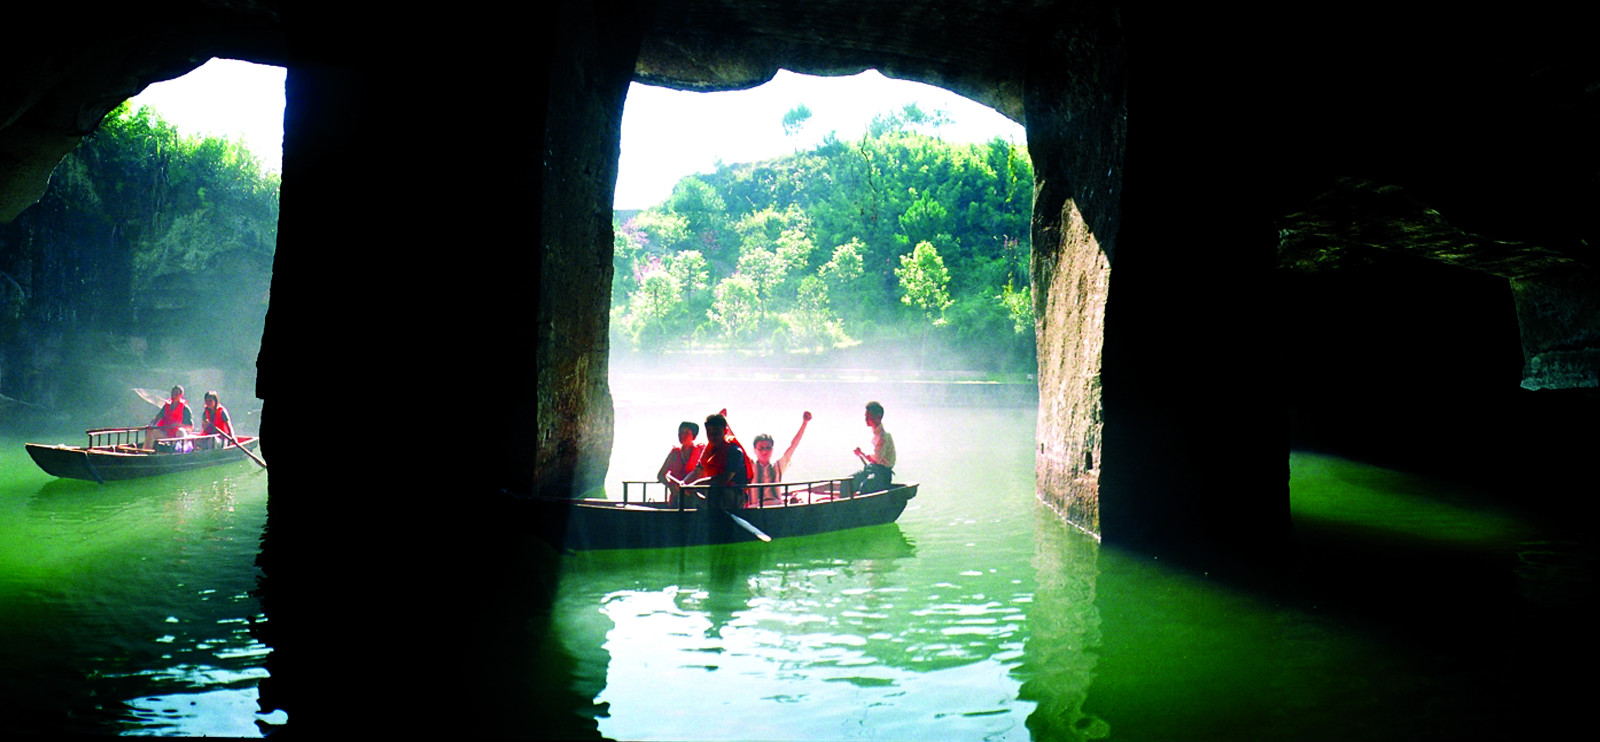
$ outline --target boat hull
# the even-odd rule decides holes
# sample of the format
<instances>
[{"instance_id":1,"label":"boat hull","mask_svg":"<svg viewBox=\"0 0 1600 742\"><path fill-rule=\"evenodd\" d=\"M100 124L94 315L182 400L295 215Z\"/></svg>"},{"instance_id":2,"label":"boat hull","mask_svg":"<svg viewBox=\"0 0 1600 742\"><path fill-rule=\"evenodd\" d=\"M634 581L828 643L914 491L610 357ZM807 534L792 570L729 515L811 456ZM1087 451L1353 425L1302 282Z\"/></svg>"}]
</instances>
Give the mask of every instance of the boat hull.
<instances>
[{"instance_id":1,"label":"boat hull","mask_svg":"<svg viewBox=\"0 0 1600 742\"><path fill-rule=\"evenodd\" d=\"M224 448L183 453L133 453L60 445L26 444L27 451L41 469L52 476L100 482L136 479L227 464L247 459L246 449L255 450L260 439L253 437L239 437L242 448L230 446Z\"/></svg>"},{"instance_id":2,"label":"boat hull","mask_svg":"<svg viewBox=\"0 0 1600 742\"><path fill-rule=\"evenodd\" d=\"M774 539L817 534L895 522L916 493L919 484L897 484L882 492L815 503L729 510L677 508L606 501L543 499L531 500L552 541L572 550L667 548L755 541L757 537L729 515L736 516Z\"/></svg>"}]
</instances>

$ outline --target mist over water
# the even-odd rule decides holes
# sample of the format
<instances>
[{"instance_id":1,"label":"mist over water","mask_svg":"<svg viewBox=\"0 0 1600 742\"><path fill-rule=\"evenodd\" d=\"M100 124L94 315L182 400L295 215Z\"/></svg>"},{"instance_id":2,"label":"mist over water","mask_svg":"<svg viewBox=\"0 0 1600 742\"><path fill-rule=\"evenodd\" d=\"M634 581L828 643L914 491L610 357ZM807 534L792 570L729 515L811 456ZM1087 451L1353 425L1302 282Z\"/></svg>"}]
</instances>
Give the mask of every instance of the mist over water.
<instances>
[{"instance_id":1,"label":"mist over water","mask_svg":"<svg viewBox=\"0 0 1600 742\"><path fill-rule=\"evenodd\" d=\"M703 365L651 369L624 365L611 374L618 423L606 494L620 499L620 480L652 480L684 419L702 424L705 416L726 406L730 425L747 448L760 432L775 437L774 459L788 446L806 410L813 414L785 480L847 476L862 466L851 451L872 439L863 415L866 401L879 400L899 454L895 480L923 483L897 524L803 538L711 548L583 553L568 557L555 610L558 629L582 667L591 668L589 691L605 711L597 720L599 734L618 739L839 739L868 736L896 739L1030 739L1027 718L1036 703L1020 699L1028 617L1038 581L1031 538L1037 527L1060 528L1033 497L1033 407L933 406L926 401L941 396L904 372ZM1092 564L1093 540L1075 532L1067 538L1071 575Z\"/></svg>"},{"instance_id":2,"label":"mist over water","mask_svg":"<svg viewBox=\"0 0 1600 742\"><path fill-rule=\"evenodd\" d=\"M677 445L677 426L686 420L702 427L696 442L705 443L704 418L725 408L729 424L751 455L753 438L765 432L774 438L774 460L780 457L801 425L803 412L814 413L785 477L791 481L848 476L862 467L852 450L870 450L871 430L864 422L865 403L875 400L885 407L884 428L892 435L901 454L895 472L898 481L917 481L925 469L920 461L903 453L933 431L959 430L973 437L1004 438L1031 450L1035 424L1037 388L1026 379L1000 382L958 371L918 369L915 359L884 354L882 359L854 358L850 366L818 367L731 357L683 355L643 359L613 356L610 383L616 419L615 438L605 487L611 497L620 498L620 481L652 480L669 450ZM961 418L967 408L1003 408L1004 426L998 431ZM938 454L942 458L957 456L972 443L958 438L952 450ZM1031 458L1027 463L1031 487Z\"/></svg>"}]
</instances>

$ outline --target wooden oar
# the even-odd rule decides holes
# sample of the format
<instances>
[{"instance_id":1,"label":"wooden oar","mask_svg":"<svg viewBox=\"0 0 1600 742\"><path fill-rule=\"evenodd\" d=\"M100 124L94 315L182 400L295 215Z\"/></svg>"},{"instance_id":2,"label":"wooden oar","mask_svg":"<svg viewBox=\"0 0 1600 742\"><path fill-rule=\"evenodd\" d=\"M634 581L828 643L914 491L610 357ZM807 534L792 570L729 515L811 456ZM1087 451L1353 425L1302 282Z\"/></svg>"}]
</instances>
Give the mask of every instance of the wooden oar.
<instances>
[{"instance_id":1,"label":"wooden oar","mask_svg":"<svg viewBox=\"0 0 1600 742\"><path fill-rule=\"evenodd\" d=\"M168 401L167 397L151 390L138 388L131 389L139 396L147 402L159 408Z\"/></svg>"},{"instance_id":2,"label":"wooden oar","mask_svg":"<svg viewBox=\"0 0 1600 742\"><path fill-rule=\"evenodd\" d=\"M724 511L734 522L752 534L762 542L771 542L772 538L754 525L741 517L729 511Z\"/></svg>"},{"instance_id":3,"label":"wooden oar","mask_svg":"<svg viewBox=\"0 0 1600 742\"><path fill-rule=\"evenodd\" d=\"M248 456L265 470L267 469L267 465L249 449L244 447L230 434L222 430L218 429L218 433L228 439L228 441L245 452Z\"/></svg>"}]
</instances>

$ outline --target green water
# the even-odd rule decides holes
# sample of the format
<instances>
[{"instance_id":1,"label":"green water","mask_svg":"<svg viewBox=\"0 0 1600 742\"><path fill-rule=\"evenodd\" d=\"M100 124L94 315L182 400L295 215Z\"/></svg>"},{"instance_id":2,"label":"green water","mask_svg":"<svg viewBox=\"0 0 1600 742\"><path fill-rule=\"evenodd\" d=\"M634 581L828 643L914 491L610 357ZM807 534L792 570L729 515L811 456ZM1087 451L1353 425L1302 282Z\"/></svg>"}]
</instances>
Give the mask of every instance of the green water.
<instances>
[{"instance_id":1,"label":"green water","mask_svg":"<svg viewBox=\"0 0 1600 742\"><path fill-rule=\"evenodd\" d=\"M896 524L762 545L575 554L564 558L539 685L571 700L570 713L528 733L652 740L787 740L1366 739L1536 736L1575 714L1583 687L1557 679L1594 664L1586 609L1593 589L1589 546L1461 487L1312 453L1293 455L1294 546L1272 578L1228 580L1104 545L1062 523L1034 498L1032 410L926 409L891 403L886 421L900 451L899 479L922 482L922 490ZM16 438L0 438L0 723L4 730L256 735L254 697L267 649L251 639L247 622L259 619L253 560L265 514L266 475L248 464L118 486L53 481L32 467ZM671 405L620 403L610 482L653 476L683 414ZM831 476L851 469L851 449L868 438L855 402L820 406L793 463L793 478ZM770 431L784 447L798 423L798 409L748 402L730 416L743 439ZM479 711L463 712L463 729L472 729Z\"/></svg>"},{"instance_id":2,"label":"green water","mask_svg":"<svg viewBox=\"0 0 1600 742\"><path fill-rule=\"evenodd\" d=\"M1500 736L1547 728L1565 702L1557 654L1588 643L1570 594L1589 585L1588 548L1460 486L1307 452L1291 456L1295 542L1277 571L1243 580L1221 578L1101 544L1064 524L1034 498L1033 451L1030 410L923 409L894 404L886 421L902 454L897 478L922 482L922 492L894 526L763 546L578 555L569 559L556 610L558 634L580 669L575 686L596 705L581 709L601 736L624 739L989 739L1371 739ZM853 405L820 410L797 454L794 479L849 469L849 450L866 436ZM677 419L670 410L638 407L621 414L611 479L649 477L660 454L640 468L627 452L669 448ZM786 444L795 411L749 403L730 419L745 440L764 430Z\"/></svg>"},{"instance_id":3,"label":"green water","mask_svg":"<svg viewBox=\"0 0 1600 742\"><path fill-rule=\"evenodd\" d=\"M254 559L265 520L266 474L250 463L110 485L55 479L39 471L24 451L22 436L0 435L0 713L0 728L12 732L257 736L255 698L266 648L250 638L248 623L261 617L256 599ZM25 436L29 441L78 443L82 434L58 431Z\"/></svg>"}]
</instances>

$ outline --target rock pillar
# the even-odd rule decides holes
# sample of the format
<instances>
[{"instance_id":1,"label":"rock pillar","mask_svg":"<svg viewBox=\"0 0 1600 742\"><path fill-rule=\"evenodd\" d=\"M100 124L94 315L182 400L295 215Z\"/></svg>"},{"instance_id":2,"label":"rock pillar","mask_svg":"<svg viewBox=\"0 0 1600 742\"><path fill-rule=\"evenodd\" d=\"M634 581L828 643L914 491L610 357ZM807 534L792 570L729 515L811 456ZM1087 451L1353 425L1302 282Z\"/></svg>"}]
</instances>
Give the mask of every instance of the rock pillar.
<instances>
[{"instance_id":1,"label":"rock pillar","mask_svg":"<svg viewBox=\"0 0 1600 742\"><path fill-rule=\"evenodd\" d=\"M1169 553L1199 555L1246 551L1255 560L1262 546L1281 543L1288 529L1287 424L1274 371L1271 274L1277 245L1270 215L1275 203L1251 200L1272 186L1267 162L1244 128L1194 112L1215 109L1246 113L1261 107L1242 86L1219 99L1207 76L1245 68L1246 61L1212 49L1203 55L1214 68L1172 63L1172 50L1199 44L1164 20L1121 13L1101 19L1074 19L1030 68L1026 94L1029 137L1038 175L1034 234L1041 387L1038 478L1041 494L1080 526L1098 531L1107 541Z\"/></svg>"},{"instance_id":2,"label":"rock pillar","mask_svg":"<svg viewBox=\"0 0 1600 742\"><path fill-rule=\"evenodd\" d=\"M1032 231L1032 284L1034 292L1040 397L1036 431L1038 446L1036 474L1040 497L1078 527L1097 534L1101 532L1099 480L1102 451L1101 371L1106 300L1119 217L1125 114L1121 34L1110 15L1087 11L1080 17L1061 18L1030 64L1024 87L1025 116L1036 179Z\"/></svg>"},{"instance_id":3,"label":"rock pillar","mask_svg":"<svg viewBox=\"0 0 1600 742\"><path fill-rule=\"evenodd\" d=\"M292 728L312 735L345 732L569 737L584 731L551 727L539 710L553 693L526 686L552 562L506 512L506 492L554 482L576 489L597 475L584 462L606 459L610 432L604 343L611 251L609 220L622 108L639 41L626 7L576 0L497 23L479 14L367 14L291 4L282 10L290 48L280 235L259 375L265 455L271 465L268 525L262 548L262 639L272 648L262 702L288 710Z\"/></svg>"}]
</instances>

